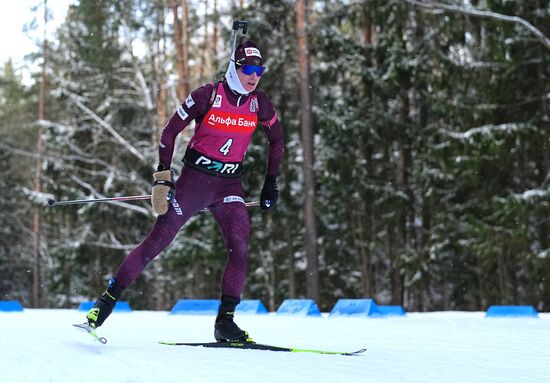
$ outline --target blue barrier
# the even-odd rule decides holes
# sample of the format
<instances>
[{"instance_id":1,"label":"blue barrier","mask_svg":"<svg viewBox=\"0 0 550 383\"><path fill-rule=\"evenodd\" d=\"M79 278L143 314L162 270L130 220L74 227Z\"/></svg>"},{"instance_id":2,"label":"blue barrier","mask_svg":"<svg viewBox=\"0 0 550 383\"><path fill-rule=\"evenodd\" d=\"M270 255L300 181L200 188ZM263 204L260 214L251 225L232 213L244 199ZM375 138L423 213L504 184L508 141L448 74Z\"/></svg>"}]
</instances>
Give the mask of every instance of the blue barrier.
<instances>
[{"instance_id":1,"label":"blue barrier","mask_svg":"<svg viewBox=\"0 0 550 383\"><path fill-rule=\"evenodd\" d=\"M23 307L19 301L17 300L3 300L1 301L0 302L0 311L3 312L18 312L23 311Z\"/></svg>"},{"instance_id":2,"label":"blue barrier","mask_svg":"<svg viewBox=\"0 0 550 383\"><path fill-rule=\"evenodd\" d=\"M373 299L339 299L334 307L330 313L330 316L355 316L364 317L368 316L373 317L378 317L382 316L381 312L379 311L378 307Z\"/></svg>"},{"instance_id":3,"label":"blue barrier","mask_svg":"<svg viewBox=\"0 0 550 383\"><path fill-rule=\"evenodd\" d=\"M172 309L170 313L173 314L204 315L215 315L217 314L220 301L213 299L181 299L183 300L178 300L176 304Z\"/></svg>"},{"instance_id":4,"label":"blue barrier","mask_svg":"<svg viewBox=\"0 0 550 383\"><path fill-rule=\"evenodd\" d=\"M486 317L523 317L527 316L532 317L538 317L538 313L533 306L529 306L511 305L510 306L504 305L494 305L490 306L486 313Z\"/></svg>"},{"instance_id":5,"label":"blue barrier","mask_svg":"<svg viewBox=\"0 0 550 383\"><path fill-rule=\"evenodd\" d=\"M129 312L133 311L131 307L128 302L124 301L118 301L113 311L114 312ZM80 311L87 311L91 309L94 305L96 301L87 301L80 303L79 310Z\"/></svg>"},{"instance_id":6,"label":"blue barrier","mask_svg":"<svg viewBox=\"0 0 550 383\"><path fill-rule=\"evenodd\" d=\"M309 299L285 299L279 308L276 313L280 315L308 316L320 316L321 314L316 304L313 300Z\"/></svg>"},{"instance_id":7,"label":"blue barrier","mask_svg":"<svg viewBox=\"0 0 550 383\"><path fill-rule=\"evenodd\" d=\"M242 300L236 308L236 314L266 314L269 312L264 305L260 300Z\"/></svg>"},{"instance_id":8,"label":"blue barrier","mask_svg":"<svg viewBox=\"0 0 550 383\"><path fill-rule=\"evenodd\" d=\"M378 305L377 307L380 313L384 316L403 316L407 313L406 312L402 306L398 305Z\"/></svg>"}]
</instances>

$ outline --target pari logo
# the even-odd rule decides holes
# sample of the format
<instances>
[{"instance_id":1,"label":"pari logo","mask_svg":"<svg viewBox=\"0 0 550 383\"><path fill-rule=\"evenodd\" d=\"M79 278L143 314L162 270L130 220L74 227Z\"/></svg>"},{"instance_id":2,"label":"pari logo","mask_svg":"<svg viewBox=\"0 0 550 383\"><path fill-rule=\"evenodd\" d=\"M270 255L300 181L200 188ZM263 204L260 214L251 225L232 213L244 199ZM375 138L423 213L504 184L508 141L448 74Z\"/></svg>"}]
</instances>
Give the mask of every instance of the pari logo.
<instances>
[{"instance_id":1,"label":"pari logo","mask_svg":"<svg viewBox=\"0 0 550 383\"><path fill-rule=\"evenodd\" d=\"M239 163L226 163L218 161L212 160L201 155L195 162L195 164L200 166L206 169L222 174L234 174L239 167Z\"/></svg>"}]
</instances>

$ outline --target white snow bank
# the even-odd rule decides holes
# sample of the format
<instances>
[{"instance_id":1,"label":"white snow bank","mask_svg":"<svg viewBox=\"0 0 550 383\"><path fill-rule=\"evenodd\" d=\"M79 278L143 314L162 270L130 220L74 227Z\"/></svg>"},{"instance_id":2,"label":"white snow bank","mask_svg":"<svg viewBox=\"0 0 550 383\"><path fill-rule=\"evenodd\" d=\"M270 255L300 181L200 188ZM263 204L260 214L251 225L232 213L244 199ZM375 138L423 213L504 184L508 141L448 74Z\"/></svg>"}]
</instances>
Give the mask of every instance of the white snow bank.
<instances>
[{"instance_id":1,"label":"white snow bank","mask_svg":"<svg viewBox=\"0 0 550 383\"><path fill-rule=\"evenodd\" d=\"M214 316L169 315L165 312L136 311L132 313L114 313L98 332L109 340L106 346L93 341L89 335L76 331L70 324L84 322L84 314L75 310L38 310L28 309L20 313L0 313L0 367L3 382L219 382L423 382L476 382L489 383L548 382L550 375L550 314L541 314L539 319L484 319L484 313L447 312L429 313L410 313L406 316L380 319L362 318L296 318L272 314L237 317L238 324L249 331L258 342L290 347L346 351L352 351L366 347L367 352L357 357L244 350L208 349L159 345L157 341L212 341Z\"/></svg>"}]
</instances>

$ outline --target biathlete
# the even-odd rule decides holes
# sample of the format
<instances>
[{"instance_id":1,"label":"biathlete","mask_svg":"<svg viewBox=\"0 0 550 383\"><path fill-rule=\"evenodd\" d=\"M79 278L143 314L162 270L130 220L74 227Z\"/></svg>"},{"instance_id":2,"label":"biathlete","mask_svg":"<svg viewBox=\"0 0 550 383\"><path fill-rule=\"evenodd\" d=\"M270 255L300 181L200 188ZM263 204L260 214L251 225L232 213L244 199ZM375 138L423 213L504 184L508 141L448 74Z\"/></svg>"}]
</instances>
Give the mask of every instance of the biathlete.
<instances>
[{"instance_id":1,"label":"biathlete","mask_svg":"<svg viewBox=\"0 0 550 383\"><path fill-rule=\"evenodd\" d=\"M253 133L259 123L263 128L269 145L265 180L260 197L260 209L265 210L275 208L278 198L277 175L283 152L283 140L282 129L273 106L267 96L256 88L265 69L260 51L253 42L247 41L239 45L232 53L228 69L223 81L205 85L191 92L164 127L159 144L159 166L153 177L152 205L158 216L152 230L144 240L126 256L105 291L86 315L88 324L94 328L101 326L110 314L125 289L135 281L148 263L170 244L181 227L196 213L205 207L211 212L223 236L227 252L227 259L221 283L221 302L214 326L214 336L217 341L251 341L247 332L240 329L234 322L234 313L243 292L246 276L250 225L242 184L242 162ZM195 133L187 145L180 177L173 183L170 169L176 136L193 120L197 123Z\"/></svg>"}]
</instances>

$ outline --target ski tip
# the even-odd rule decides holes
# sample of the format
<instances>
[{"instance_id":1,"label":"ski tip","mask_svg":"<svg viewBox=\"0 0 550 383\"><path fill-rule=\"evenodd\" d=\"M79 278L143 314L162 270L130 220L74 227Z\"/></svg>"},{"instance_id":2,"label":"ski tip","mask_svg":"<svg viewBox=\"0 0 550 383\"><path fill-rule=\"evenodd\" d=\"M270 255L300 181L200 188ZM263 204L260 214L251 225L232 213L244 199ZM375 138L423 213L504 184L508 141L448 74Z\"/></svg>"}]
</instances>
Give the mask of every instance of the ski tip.
<instances>
[{"instance_id":1,"label":"ski tip","mask_svg":"<svg viewBox=\"0 0 550 383\"><path fill-rule=\"evenodd\" d=\"M361 349L360 349L351 353L348 354L351 355L356 355L361 354L365 352L366 352L367 349L365 348Z\"/></svg>"},{"instance_id":2,"label":"ski tip","mask_svg":"<svg viewBox=\"0 0 550 383\"><path fill-rule=\"evenodd\" d=\"M73 326L88 333L89 334L96 340L103 344L107 344L107 338L98 336L94 328L87 323L83 323L81 324L73 324Z\"/></svg>"}]
</instances>

